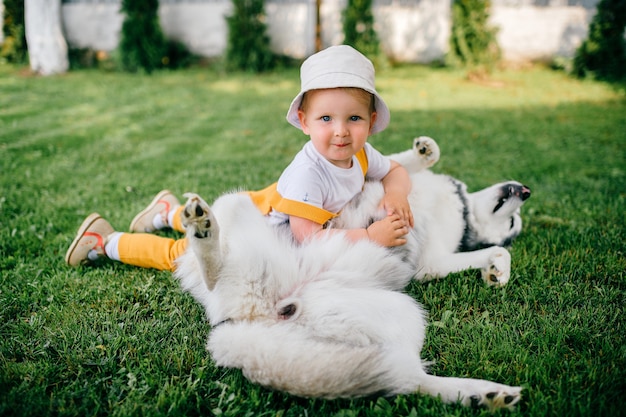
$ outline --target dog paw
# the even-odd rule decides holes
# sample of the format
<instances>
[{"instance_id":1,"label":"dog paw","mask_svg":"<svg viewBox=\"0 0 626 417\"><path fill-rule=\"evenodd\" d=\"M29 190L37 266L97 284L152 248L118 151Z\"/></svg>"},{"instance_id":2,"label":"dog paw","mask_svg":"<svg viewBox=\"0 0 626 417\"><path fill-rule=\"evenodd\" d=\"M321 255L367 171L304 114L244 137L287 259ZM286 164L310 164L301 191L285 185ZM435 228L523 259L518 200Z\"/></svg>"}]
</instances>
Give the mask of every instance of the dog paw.
<instances>
[{"instance_id":1,"label":"dog paw","mask_svg":"<svg viewBox=\"0 0 626 417\"><path fill-rule=\"evenodd\" d=\"M511 260L510 253L505 248L499 247L495 247L494 253L491 254L489 258L488 266L481 270L483 279L488 285L495 286L503 286L508 283L510 276L510 268Z\"/></svg>"},{"instance_id":2,"label":"dog paw","mask_svg":"<svg viewBox=\"0 0 626 417\"><path fill-rule=\"evenodd\" d=\"M188 199L185 205L183 212L181 213L182 223L186 230L188 235L192 235L199 239L211 237L214 230L217 226L217 224L208 204L198 195L194 193L187 193L183 195Z\"/></svg>"},{"instance_id":3,"label":"dog paw","mask_svg":"<svg viewBox=\"0 0 626 417\"><path fill-rule=\"evenodd\" d=\"M487 388L484 393L476 393L468 397L469 403L465 404L476 408L479 407L487 408L489 411L493 412L499 409L505 409L513 410L514 406L520 401L522 388L520 387L514 387L498 384L489 384L494 386Z\"/></svg>"},{"instance_id":4,"label":"dog paw","mask_svg":"<svg viewBox=\"0 0 626 417\"><path fill-rule=\"evenodd\" d=\"M438 145L434 139L424 136L413 139L413 149L416 156L423 161L425 168L428 168L432 166L439 160L440 156L440 150Z\"/></svg>"}]
</instances>

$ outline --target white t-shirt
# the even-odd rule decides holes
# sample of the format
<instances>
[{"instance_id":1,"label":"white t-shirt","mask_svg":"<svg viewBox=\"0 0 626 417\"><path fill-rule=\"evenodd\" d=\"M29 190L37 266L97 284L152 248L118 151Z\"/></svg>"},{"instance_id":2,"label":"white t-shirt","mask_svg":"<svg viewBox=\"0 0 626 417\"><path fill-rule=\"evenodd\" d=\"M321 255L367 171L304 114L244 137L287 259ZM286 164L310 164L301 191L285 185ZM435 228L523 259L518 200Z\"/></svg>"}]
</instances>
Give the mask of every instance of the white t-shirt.
<instances>
[{"instance_id":1,"label":"white t-shirt","mask_svg":"<svg viewBox=\"0 0 626 417\"><path fill-rule=\"evenodd\" d=\"M316 150L311 141L308 141L290 164L283 172L278 181L277 190L283 198L303 202L334 213L338 212L362 190L365 181L363 171L357 158L353 156L353 163L351 168L347 169L337 167L327 160ZM390 160L366 142L364 147L368 161L367 179L380 180L387 175L390 169ZM269 214L269 220L271 224L279 224L287 222L289 218L287 214L273 210Z\"/></svg>"}]
</instances>

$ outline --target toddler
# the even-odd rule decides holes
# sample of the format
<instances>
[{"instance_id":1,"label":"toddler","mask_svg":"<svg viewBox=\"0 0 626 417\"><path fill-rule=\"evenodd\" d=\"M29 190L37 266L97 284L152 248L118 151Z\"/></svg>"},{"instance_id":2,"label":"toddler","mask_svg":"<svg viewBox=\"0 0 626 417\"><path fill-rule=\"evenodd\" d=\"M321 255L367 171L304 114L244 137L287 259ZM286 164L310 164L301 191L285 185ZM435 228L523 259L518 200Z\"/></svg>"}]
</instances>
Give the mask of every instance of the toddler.
<instances>
[{"instance_id":1,"label":"toddler","mask_svg":"<svg viewBox=\"0 0 626 417\"><path fill-rule=\"evenodd\" d=\"M400 164L385 157L367 142L368 136L386 129L390 119L389 109L375 89L373 65L368 59L350 46L342 45L328 48L308 58L301 66L301 91L293 100L287 114L287 121L303 131L310 139L283 172L278 181L264 190L249 192L251 198L272 225L288 224L296 241L301 242L316 236L330 219L336 216L346 204L362 190L366 178L382 181L385 191L381 204L387 212L387 216L366 228L346 230L327 230L326 233L343 233L350 240L369 239L383 246L397 246L406 243L405 237L413 223L413 218L407 198L411 188L410 176ZM170 191L164 190L159 193L146 208L133 219L130 226L131 233L118 232L105 220L95 212L84 220L66 254L66 263L74 266L106 256L111 259L138 266L174 271L176 258L183 254L187 245L186 239L170 239L149 233L168 227L184 233L180 216L182 208L178 200Z\"/></svg>"}]
</instances>

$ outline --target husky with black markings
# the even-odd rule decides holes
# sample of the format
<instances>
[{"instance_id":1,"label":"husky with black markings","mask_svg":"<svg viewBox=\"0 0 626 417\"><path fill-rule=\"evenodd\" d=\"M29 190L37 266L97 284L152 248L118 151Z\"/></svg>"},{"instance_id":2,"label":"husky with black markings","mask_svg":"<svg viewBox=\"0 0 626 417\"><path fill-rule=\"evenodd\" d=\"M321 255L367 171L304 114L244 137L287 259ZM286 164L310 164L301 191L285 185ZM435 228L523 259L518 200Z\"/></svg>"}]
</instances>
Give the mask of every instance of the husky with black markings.
<instances>
[{"instance_id":1,"label":"husky with black markings","mask_svg":"<svg viewBox=\"0 0 626 417\"><path fill-rule=\"evenodd\" d=\"M399 394L418 392L440 397L443 401L482 406L492 409L511 408L521 399L521 388L479 379L434 376L427 373L420 355L424 340L426 324L425 313L415 300L400 291L414 275L420 277L445 273L440 264L411 259L413 255L421 259L426 253L450 254L465 238L467 247L475 247L478 241L492 242L480 233L457 233L444 235L455 241L439 249L423 249L430 244L441 244L444 234L433 240L419 234L432 232L419 218L428 215L428 221L440 220L439 216L427 211L442 206L421 204L413 209L416 220L416 236L400 251L386 249L366 240L351 243L340 234L323 236L299 245L295 244L287 227L270 226L246 195L234 193L221 196L211 207L196 194L189 194L183 215L189 246L187 252L179 259L176 274L183 288L205 307L212 328L207 347L218 366L241 369L248 380L299 396L328 398ZM495 198L492 214L511 207L502 195L502 185L476 199L458 192L459 183L446 179L451 184L452 194L438 201L458 206L462 219L441 227L455 229L464 221L470 223L460 203L453 203L465 195L468 203L484 208ZM343 212L338 222L368 222L377 215L376 193L368 186L364 197ZM417 141L412 152L397 157L413 171L431 165L439 153L435 144ZM416 184L411 202L418 203L422 185ZM472 261L469 266L482 268L492 262L486 255L483 264ZM514 218L513 231L520 227L519 219ZM458 261L452 269L456 270L467 264Z\"/></svg>"},{"instance_id":2,"label":"husky with black markings","mask_svg":"<svg viewBox=\"0 0 626 417\"><path fill-rule=\"evenodd\" d=\"M521 207L531 194L530 189L517 181L503 182L470 194L465 184L450 176L434 173L427 169L438 161L440 154L439 146L430 137L420 137L415 139L411 150L389 156L403 165L410 171L413 187L409 199L416 225L410 232L407 245L393 249L413 265L415 279L422 280L444 277L451 273L471 269L480 269L485 282L490 285L503 286L509 281L511 258L507 248L522 230ZM343 210L341 216L333 221L333 226L346 229L364 227L384 216L384 212L378 209L383 193L382 185L377 182L367 182L363 192Z\"/></svg>"}]
</instances>

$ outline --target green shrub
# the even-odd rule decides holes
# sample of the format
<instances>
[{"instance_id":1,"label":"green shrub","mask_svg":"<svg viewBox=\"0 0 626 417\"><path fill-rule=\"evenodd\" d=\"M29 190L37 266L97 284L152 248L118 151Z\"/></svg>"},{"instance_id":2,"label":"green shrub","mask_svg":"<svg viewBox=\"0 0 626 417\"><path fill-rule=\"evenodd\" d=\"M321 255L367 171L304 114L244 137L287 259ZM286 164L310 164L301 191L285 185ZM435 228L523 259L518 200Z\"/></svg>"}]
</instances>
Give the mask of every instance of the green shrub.
<instances>
[{"instance_id":1,"label":"green shrub","mask_svg":"<svg viewBox=\"0 0 626 417\"><path fill-rule=\"evenodd\" d=\"M167 51L167 45L159 23L158 12L158 0L122 0L121 10L125 17L122 27L122 32L120 44L120 56L123 69L133 72L143 69L148 73L163 66Z\"/></svg>"},{"instance_id":2,"label":"green shrub","mask_svg":"<svg viewBox=\"0 0 626 417\"><path fill-rule=\"evenodd\" d=\"M226 17L229 32L228 36L226 54L226 65L228 69L261 72L272 69L275 65L275 57L270 47L270 39L266 32L267 28L265 23L264 0L233 0L233 14Z\"/></svg>"},{"instance_id":3,"label":"green shrub","mask_svg":"<svg viewBox=\"0 0 626 417\"><path fill-rule=\"evenodd\" d=\"M172 69L187 68L197 61L198 57L191 53L185 45L178 41L170 40L166 40L166 54L162 61L163 66Z\"/></svg>"},{"instance_id":4,"label":"green shrub","mask_svg":"<svg viewBox=\"0 0 626 417\"><path fill-rule=\"evenodd\" d=\"M452 22L451 49L448 58L449 63L466 67L470 73L486 75L491 72L500 60L501 54L496 38L497 30L488 25L489 11L492 2L485 0L454 0L452 7Z\"/></svg>"},{"instance_id":5,"label":"green shrub","mask_svg":"<svg viewBox=\"0 0 626 417\"><path fill-rule=\"evenodd\" d=\"M626 23L626 0L601 0L597 7L597 12L590 24L588 38L581 45L576 52L573 71L576 76L581 77L592 74L601 79L612 80L626 80L626 42L624 38Z\"/></svg>"},{"instance_id":6,"label":"green shrub","mask_svg":"<svg viewBox=\"0 0 626 417\"><path fill-rule=\"evenodd\" d=\"M348 3L343 12L343 21L344 43L353 47L358 50L372 60L374 65L378 67L385 64L385 58L381 53L379 39L374 27L374 18L372 12L372 0L348 0Z\"/></svg>"},{"instance_id":7,"label":"green shrub","mask_svg":"<svg viewBox=\"0 0 626 417\"><path fill-rule=\"evenodd\" d=\"M3 32L4 36L4 40L0 50L0 57L11 63L25 63L27 59L27 46L25 36L24 13L24 0L4 0Z\"/></svg>"},{"instance_id":8,"label":"green shrub","mask_svg":"<svg viewBox=\"0 0 626 417\"><path fill-rule=\"evenodd\" d=\"M68 57L70 69L71 70L87 68L93 68L97 66L97 51L90 48L68 48Z\"/></svg>"}]
</instances>

